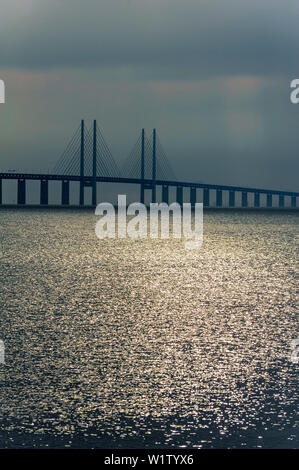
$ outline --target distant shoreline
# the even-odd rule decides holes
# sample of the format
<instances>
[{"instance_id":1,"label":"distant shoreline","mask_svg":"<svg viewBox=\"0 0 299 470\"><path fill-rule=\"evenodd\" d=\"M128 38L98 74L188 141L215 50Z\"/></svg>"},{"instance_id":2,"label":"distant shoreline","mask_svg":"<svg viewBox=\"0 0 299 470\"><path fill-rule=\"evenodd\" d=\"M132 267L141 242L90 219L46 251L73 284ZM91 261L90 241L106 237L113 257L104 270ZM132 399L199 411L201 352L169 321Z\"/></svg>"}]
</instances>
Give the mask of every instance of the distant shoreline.
<instances>
[{"instance_id":1,"label":"distant shoreline","mask_svg":"<svg viewBox=\"0 0 299 470\"><path fill-rule=\"evenodd\" d=\"M86 205L82 206L78 205L60 205L50 204L46 205L32 204L33 205L27 204L23 205L13 204L1 204L0 209L17 209L28 210L32 209L49 210L55 209L66 210L79 210L94 211L96 206L90 205ZM290 207L286 207L282 208L278 207L262 207L258 208L254 207L215 207L204 207L204 212L211 211L222 212L220 211L229 212L233 212L237 211L242 212L295 212L299 211L299 207L294 208ZM114 207L117 211L117 205L114 205Z\"/></svg>"}]
</instances>

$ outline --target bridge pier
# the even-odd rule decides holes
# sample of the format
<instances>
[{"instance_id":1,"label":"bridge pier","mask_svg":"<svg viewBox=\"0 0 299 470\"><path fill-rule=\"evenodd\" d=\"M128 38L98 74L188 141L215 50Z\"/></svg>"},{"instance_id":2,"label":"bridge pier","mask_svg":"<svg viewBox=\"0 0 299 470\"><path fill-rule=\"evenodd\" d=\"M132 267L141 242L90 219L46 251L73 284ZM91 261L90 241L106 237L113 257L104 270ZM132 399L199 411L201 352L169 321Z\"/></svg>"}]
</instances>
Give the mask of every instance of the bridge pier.
<instances>
[{"instance_id":1,"label":"bridge pier","mask_svg":"<svg viewBox=\"0 0 299 470\"><path fill-rule=\"evenodd\" d=\"M203 203L204 207L209 207L210 203L210 195L209 190L208 188L204 188L203 193Z\"/></svg>"},{"instance_id":2,"label":"bridge pier","mask_svg":"<svg viewBox=\"0 0 299 470\"><path fill-rule=\"evenodd\" d=\"M26 202L26 180L24 179L20 179L18 180L17 195L17 203L20 204L25 204Z\"/></svg>"},{"instance_id":3,"label":"bridge pier","mask_svg":"<svg viewBox=\"0 0 299 470\"><path fill-rule=\"evenodd\" d=\"M255 192L254 195L254 207L260 207L260 194L259 192Z\"/></svg>"},{"instance_id":4,"label":"bridge pier","mask_svg":"<svg viewBox=\"0 0 299 470\"><path fill-rule=\"evenodd\" d=\"M162 202L168 204L169 200L169 189L167 185L163 185L162 188Z\"/></svg>"},{"instance_id":5,"label":"bridge pier","mask_svg":"<svg viewBox=\"0 0 299 470\"><path fill-rule=\"evenodd\" d=\"M218 207L222 207L222 190L216 190L216 206Z\"/></svg>"},{"instance_id":6,"label":"bridge pier","mask_svg":"<svg viewBox=\"0 0 299 470\"><path fill-rule=\"evenodd\" d=\"M62 185L61 200L61 204L64 205L69 205L69 181L62 181Z\"/></svg>"},{"instance_id":7,"label":"bridge pier","mask_svg":"<svg viewBox=\"0 0 299 470\"><path fill-rule=\"evenodd\" d=\"M195 207L196 201L196 187L190 187L190 199L191 207Z\"/></svg>"},{"instance_id":8,"label":"bridge pier","mask_svg":"<svg viewBox=\"0 0 299 470\"><path fill-rule=\"evenodd\" d=\"M183 187L179 186L177 186L176 191L176 201L181 207L183 204Z\"/></svg>"},{"instance_id":9,"label":"bridge pier","mask_svg":"<svg viewBox=\"0 0 299 470\"><path fill-rule=\"evenodd\" d=\"M267 207L272 207L272 194L267 194Z\"/></svg>"},{"instance_id":10,"label":"bridge pier","mask_svg":"<svg viewBox=\"0 0 299 470\"><path fill-rule=\"evenodd\" d=\"M296 196L292 196L291 199L291 207L294 208L296 207Z\"/></svg>"},{"instance_id":11,"label":"bridge pier","mask_svg":"<svg viewBox=\"0 0 299 470\"><path fill-rule=\"evenodd\" d=\"M284 197L283 195L279 195L279 207L284 207L285 203Z\"/></svg>"},{"instance_id":12,"label":"bridge pier","mask_svg":"<svg viewBox=\"0 0 299 470\"><path fill-rule=\"evenodd\" d=\"M229 206L231 207L235 207L235 191L229 191Z\"/></svg>"},{"instance_id":13,"label":"bridge pier","mask_svg":"<svg viewBox=\"0 0 299 470\"><path fill-rule=\"evenodd\" d=\"M48 180L41 180L40 189L40 204L43 205L47 205L48 203Z\"/></svg>"},{"instance_id":14,"label":"bridge pier","mask_svg":"<svg viewBox=\"0 0 299 470\"><path fill-rule=\"evenodd\" d=\"M140 201L143 205L144 204L145 198L145 188L143 184L140 184Z\"/></svg>"},{"instance_id":15,"label":"bridge pier","mask_svg":"<svg viewBox=\"0 0 299 470\"><path fill-rule=\"evenodd\" d=\"M248 193L245 191L243 191L242 194L242 207L248 207Z\"/></svg>"},{"instance_id":16,"label":"bridge pier","mask_svg":"<svg viewBox=\"0 0 299 470\"><path fill-rule=\"evenodd\" d=\"M92 186L92 205L95 206L97 205L97 188L96 181L93 181Z\"/></svg>"},{"instance_id":17,"label":"bridge pier","mask_svg":"<svg viewBox=\"0 0 299 470\"><path fill-rule=\"evenodd\" d=\"M82 181L80 181L80 192L79 201L79 205L84 205L84 182Z\"/></svg>"}]
</instances>

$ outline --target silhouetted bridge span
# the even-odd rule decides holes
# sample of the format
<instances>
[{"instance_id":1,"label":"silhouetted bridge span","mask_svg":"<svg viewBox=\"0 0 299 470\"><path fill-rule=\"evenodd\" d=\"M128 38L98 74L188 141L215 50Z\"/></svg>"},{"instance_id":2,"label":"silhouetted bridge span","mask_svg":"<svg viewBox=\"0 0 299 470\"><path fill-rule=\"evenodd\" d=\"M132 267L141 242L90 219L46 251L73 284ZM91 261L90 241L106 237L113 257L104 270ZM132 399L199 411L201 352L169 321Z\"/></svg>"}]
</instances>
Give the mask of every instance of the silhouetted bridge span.
<instances>
[{"instance_id":1,"label":"silhouetted bridge span","mask_svg":"<svg viewBox=\"0 0 299 470\"><path fill-rule=\"evenodd\" d=\"M176 187L176 202L183 205L184 199L183 188L189 188L190 192L189 202L193 205L198 202L197 190L202 190L202 201L205 207L209 207L211 190L216 192L216 207L223 207L223 192L228 192L228 207L236 207L236 194L241 193L241 207L245 208L249 206L248 194L254 194L252 208L273 207L273 196L278 196L277 207L284 208L286 197L290 198L290 207L296 208L299 193L287 191L213 184L178 181L175 177L162 146L154 128L151 140L147 138L143 129L136 144L120 171L114 160L101 132L94 121L92 129L85 130L85 125L82 119L81 124L51 174L16 172L0 172L0 204L2 204L2 180L17 180L17 202L21 205L26 204L26 180L40 180L40 205L48 205L49 181L61 181L61 205L70 205L70 182L79 182L79 204L84 207L84 187L92 187L92 205L97 205L97 183L110 183L133 184L140 186L140 201L145 203L145 190L151 190L151 202L157 202L157 186L162 188L161 199L164 203L169 203L169 188ZM266 194L265 205L261 204L261 196Z\"/></svg>"}]
</instances>

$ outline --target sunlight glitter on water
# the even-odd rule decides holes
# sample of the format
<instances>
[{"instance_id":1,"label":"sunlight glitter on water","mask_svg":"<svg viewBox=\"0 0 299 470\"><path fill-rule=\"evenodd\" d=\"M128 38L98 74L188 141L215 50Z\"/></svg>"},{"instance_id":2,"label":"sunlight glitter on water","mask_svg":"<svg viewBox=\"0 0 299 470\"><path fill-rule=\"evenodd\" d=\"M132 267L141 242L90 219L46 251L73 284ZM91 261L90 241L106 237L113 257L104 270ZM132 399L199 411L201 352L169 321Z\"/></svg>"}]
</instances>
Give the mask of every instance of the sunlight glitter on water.
<instances>
[{"instance_id":1,"label":"sunlight glitter on water","mask_svg":"<svg viewBox=\"0 0 299 470\"><path fill-rule=\"evenodd\" d=\"M181 240L98 240L94 234L95 216L90 211L1 210L1 277L2 281L0 337L5 343L6 365L0 365L0 381L3 391L0 398L0 446L51 447L198 447L202 448L239 447L296 447L298 440L296 425L296 411L298 407L297 365L290 361L291 341L298 336L296 310L296 262L298 215L289 213L207 213L204 217L204 244L200 251L186 251Z\"/></svg>"}]
</instances>

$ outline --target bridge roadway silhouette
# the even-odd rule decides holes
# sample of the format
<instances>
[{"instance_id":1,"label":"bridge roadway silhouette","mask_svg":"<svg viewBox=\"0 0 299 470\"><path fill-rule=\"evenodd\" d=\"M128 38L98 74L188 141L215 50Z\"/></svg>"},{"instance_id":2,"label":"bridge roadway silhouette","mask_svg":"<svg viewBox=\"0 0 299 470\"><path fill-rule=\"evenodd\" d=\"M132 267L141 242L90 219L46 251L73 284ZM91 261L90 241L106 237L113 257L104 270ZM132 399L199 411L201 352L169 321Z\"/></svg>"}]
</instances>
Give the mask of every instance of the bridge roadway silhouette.
<instances>
[{"instance_id":1,"label":"bridge roadway silhouette","mask_svg":"<svg viewBox=\"0 0 299 470\"><path fill-rule=\"evenodd\" d=\"M70 182L80 182L79 197L79 205L84 206L84 187L92 187L92 205L97 206L97 183L135 184L140 186L140 201L144 203L145 199L145 190L151 190L151 202L157 202L156 189L159 185L162 189L161 202L169 203L169 187L176 187L176 202L182 205L184 200L183 193L183 188L189 188L190 192L189 201L193 207L197 201L197 189L203 190L203 203L205 207L210 207L210 192L214 190L216 194L216 207L223 208L223 192L228 192L228 207L236 209L236 193L241 193L241 208L248 208L248 194L254 193L253 208L273 208L273 196L278 196L278 208L285 208L285 197L290 197L290 208L297 208L298 192L225 185L179 181L175 178L164 151L158 139L156 131L154 128L151 141L146 137L144 129L133 150L124 164L123 171L119 171L95 120L93 124L93 132L85 129L84 119L68 146L55 167L58 171L50 174L46 173L0 172L0 204L2 204L2 180L17 180L17 202L21 206L26 204L26 180L40 180L40 205L48 205L49 181L61 181L61 204L67 207L70 203ZM261 205L260 195L266 194L266 206ZM129 167L132 175L123 175L120 173L126 173ZM172 178L167 178L167 173L171 174ZM88 168L90 174L85 174Z\"/></svg>"}]
</instances>

